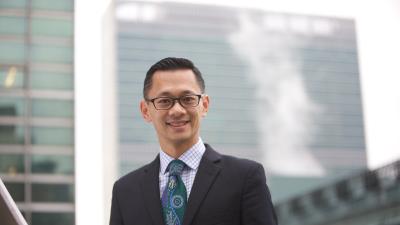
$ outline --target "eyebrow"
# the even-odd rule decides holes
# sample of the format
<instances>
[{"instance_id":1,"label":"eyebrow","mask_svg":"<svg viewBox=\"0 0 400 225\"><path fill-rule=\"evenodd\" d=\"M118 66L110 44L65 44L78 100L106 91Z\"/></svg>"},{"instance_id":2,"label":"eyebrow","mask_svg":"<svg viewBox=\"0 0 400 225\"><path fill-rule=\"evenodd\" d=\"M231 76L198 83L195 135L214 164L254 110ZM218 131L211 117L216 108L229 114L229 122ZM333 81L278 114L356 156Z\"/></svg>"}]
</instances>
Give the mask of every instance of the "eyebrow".
<instances>
[{"instance_id":1,"label":"eyebrow","mask_svg":"<svg viewBox=\"0 0 400 225\"><path fill-rule=\"evenodd\" d=\"M170 93L172 92L165 91L163 93L162 91L159 95L158 93L158 97L165 96L174 96L174 95ZM189 94L196 94L195 92L187 90L183 91L182 94L181 92L179 96L181 96Z\"/></svg>"}]
</instances>

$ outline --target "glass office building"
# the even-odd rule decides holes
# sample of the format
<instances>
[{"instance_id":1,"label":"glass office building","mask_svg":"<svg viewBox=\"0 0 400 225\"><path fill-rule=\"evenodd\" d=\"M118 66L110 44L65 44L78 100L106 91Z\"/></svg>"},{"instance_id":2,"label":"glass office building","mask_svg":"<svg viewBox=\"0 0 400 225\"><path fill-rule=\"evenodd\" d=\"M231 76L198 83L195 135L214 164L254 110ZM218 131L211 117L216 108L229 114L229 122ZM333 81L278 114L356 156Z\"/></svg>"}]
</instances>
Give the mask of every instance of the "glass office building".
<instances>
[{"instance_id":1,"label":"glass office building","mask_svg":"<svg viewBox=\"0 0 400 225\"><path fill-rule=\"evenodd\" d=\"M358 170L366 168L366 151L358 65L356 34L354 20L346 19L276 13L248 9L176 3L153 3L119 1L116 7L118 30L117 42L118 56L119 136L120 176L152 160L160 149L152 125L144 122L139 111L144 76L148 68L159 59L170 56L191 58L202 72L206 82L206 92L211 98L211 108L203 123L201 134L202 138L220 152L256 160L262 163L266 170L274 201L281 201Z\"/></svg>"},{"instance_id":2,"label":"glass office building","mask_svg":"<svg viewBox=\"0 0 400 225\"><path fill-rule=\"evenodd\" d=\"M73 54L74 0L55 1L45 0L0 0L0 176L27 220L28 224L37 225L69 225L74 224L75 211L74 202L74 93Z\"/></svg>"}]
</instances>

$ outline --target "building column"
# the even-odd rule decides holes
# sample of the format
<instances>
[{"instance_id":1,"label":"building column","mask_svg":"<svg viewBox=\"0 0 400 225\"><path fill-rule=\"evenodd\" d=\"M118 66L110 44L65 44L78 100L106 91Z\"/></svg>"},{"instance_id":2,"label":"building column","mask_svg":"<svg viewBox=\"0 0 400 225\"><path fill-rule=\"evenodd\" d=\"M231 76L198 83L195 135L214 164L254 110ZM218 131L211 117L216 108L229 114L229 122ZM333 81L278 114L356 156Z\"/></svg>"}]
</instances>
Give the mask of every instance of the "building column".
<instances>
[{"instance_id":1,"label":"building column","mask_svg":"<svg viewBox=\"0 0 400 225\"><path fill-rule=\"evenodd\" d=\"M114 4L112 0L102 0L100 1L75 1L75 110L75 182L76 225L98 224L103 225L108 225L111 197L111 189L117 173L117 143L116 108L115 73L114 34Z\"/></svg>"}]
</instances>

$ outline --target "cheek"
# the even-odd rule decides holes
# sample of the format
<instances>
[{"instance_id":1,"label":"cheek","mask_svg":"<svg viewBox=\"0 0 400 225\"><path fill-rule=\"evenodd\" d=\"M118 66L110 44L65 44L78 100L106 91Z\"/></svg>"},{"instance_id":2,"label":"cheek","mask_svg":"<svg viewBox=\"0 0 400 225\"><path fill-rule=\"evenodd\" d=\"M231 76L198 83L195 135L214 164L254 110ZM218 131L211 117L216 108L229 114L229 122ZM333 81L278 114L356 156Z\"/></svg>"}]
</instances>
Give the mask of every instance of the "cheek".
<instances>
[{"instance_id":1,"label":"cheek","mask_svg":"<svg viewBox=\"0 0 400 225\"><path fill-rule=\"evenodd\" d=\"M152 123L156 126L159 127L163 125L164 125L164 121L162 115L157 115L159 114L152 113L151 116Z\"/></svg>"},{"instance_id":2,"label":"cheek","mask_svg":"<svg viewBox=\"0 0 400 225\"><path fill-rule=\"evenodd\" d=\"M198 127L200 123L202 116L200 113L197 113L197 114L193 116L193 121L195 126Z\"/></svg>"},{"instance_id":3,"label":"cheek","mask_svg":"<svg viewBox=\"0 0 400 225\"><path fill-rule=\"evenodd\" d=\"M157 133L161 133L160 132L162 133L166 132L167 128L165 124L164 122L163 124L163 122L159 120L153 119L153 125Z\"/></svg>"}]
</instances>

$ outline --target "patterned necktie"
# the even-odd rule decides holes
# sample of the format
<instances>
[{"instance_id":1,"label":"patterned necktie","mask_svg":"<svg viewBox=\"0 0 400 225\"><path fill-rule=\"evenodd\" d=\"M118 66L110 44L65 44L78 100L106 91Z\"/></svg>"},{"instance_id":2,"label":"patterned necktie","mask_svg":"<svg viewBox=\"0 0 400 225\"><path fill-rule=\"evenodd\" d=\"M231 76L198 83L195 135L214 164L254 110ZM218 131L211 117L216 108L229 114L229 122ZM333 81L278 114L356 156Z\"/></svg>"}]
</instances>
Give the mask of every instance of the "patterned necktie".
<instances>
[{"instance_id":1,"label":"patterned necktie","mask_svg":"<svg viewBox=\"0 0 400 225\"><path fill-rule=\"evenodd\" d=\"M187 195L186 188L182 180L181 175L183 170L186 164L180 160L172 160L169 165L169 178L166 186L163 192L161 200L162 202L163 214L165 225L182 225L187 202Z\"/></svg>"}]
</instances>

